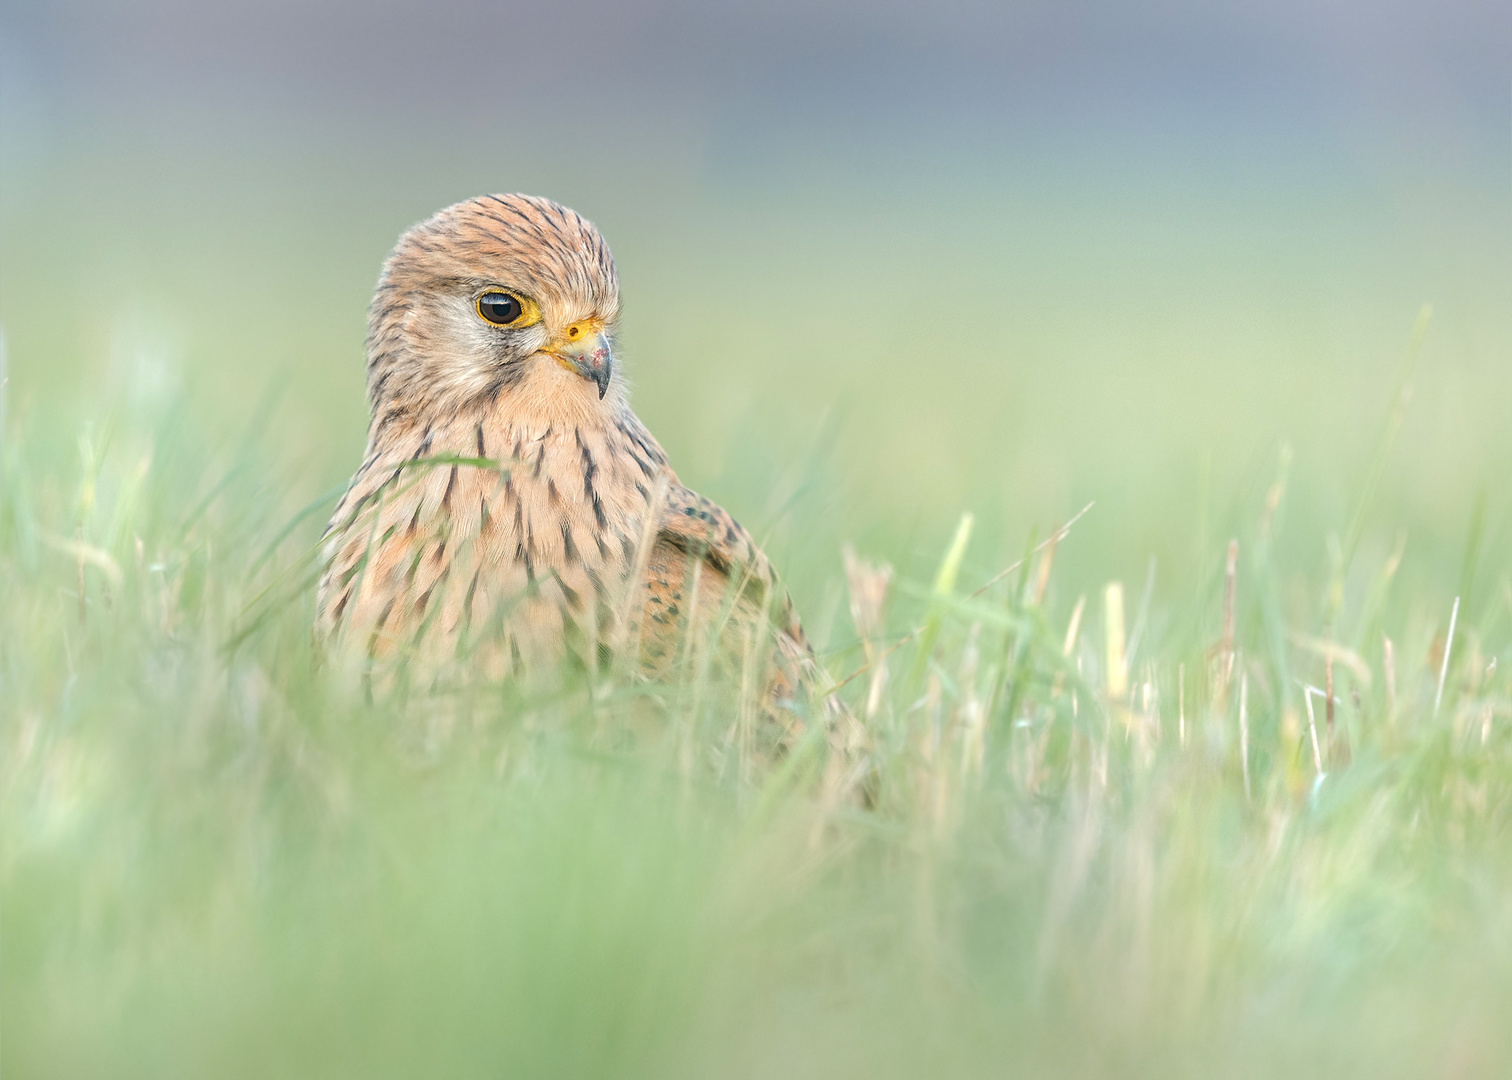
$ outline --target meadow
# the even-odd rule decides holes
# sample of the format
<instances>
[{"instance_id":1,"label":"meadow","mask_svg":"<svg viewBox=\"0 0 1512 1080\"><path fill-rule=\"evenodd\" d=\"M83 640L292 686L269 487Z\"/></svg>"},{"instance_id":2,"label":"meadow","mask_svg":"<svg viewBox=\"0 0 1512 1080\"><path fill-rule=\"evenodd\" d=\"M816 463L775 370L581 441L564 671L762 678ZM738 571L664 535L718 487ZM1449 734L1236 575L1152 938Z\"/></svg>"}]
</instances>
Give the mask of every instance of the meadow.
<instances>
[{"instance_id":1,"label":"meadow","mask_svg":"<svg viewBox=\"0 0 1512 1080\"><path fill-rule=\"evenodd\" d=\"M545 698L507 684L375 698L311 645L315 541L363 442L362 311L383 252L401 227L453 198L499 186L491 159L348 198L347 174L227 149L190 183L149 153L97 136L58 155L4 204L6 365L0 499L0 1065L11 1076L892 1076L1493 1077L1512 1071L1512 441L1505 190L1362 197L1348 175L1251 188L1238 172L1205 188L1155 168L1119 186L1004 169L979 185L925 172L858 195L854 172L763 185L717 174L687 188L629 170L612 196L544 166L511 185L559 196L599 221L620 259L636 405L687 482L727 506L763 540L793 592L837 692L872 732L872 806L824 799L807 752L768 775L739 767L729 703L699 692L696 673L657 691L663 726L631 746L612 736L647 690L611 679Z\"/></svg>"}]
</instances>

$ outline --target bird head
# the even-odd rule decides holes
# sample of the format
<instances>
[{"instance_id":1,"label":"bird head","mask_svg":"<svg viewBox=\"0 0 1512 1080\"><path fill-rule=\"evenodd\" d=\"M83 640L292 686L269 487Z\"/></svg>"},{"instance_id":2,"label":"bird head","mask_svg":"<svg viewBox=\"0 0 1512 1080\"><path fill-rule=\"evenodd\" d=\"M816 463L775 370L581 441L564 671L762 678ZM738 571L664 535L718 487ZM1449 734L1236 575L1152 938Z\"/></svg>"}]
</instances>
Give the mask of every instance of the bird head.
<instances>
[{"instance_id":1,"label":"bird head","mask_svg":"<svg viewBox=\"0 0 1512 1080\"><path fill-rule=\"evenodd\" d=\"M596 228L575 212L546 199L517 194L479 197L451 206L404 233L386 262L369 312L368 389L376 425L395 418L422 422L434 411L499 406L519 415L581 423L615 413L624 403L623 379L616 367L613 344L619 305L617 274L610 251Z\"/></svg>"}]
</instances>

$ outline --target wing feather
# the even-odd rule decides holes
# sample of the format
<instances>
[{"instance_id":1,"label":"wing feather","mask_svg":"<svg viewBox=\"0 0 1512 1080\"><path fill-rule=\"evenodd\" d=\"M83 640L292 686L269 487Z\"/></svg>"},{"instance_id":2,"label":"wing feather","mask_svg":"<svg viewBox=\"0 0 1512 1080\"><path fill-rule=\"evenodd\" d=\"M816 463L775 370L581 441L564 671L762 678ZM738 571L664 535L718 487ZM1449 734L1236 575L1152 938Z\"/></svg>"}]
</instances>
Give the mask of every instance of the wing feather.
<instances>
[{"instance_id":1,"label":"wing feather","mask_svg":"<svg viewBox=\"0 0 1512 1080\"><path fill-rule=\"evenodd\" d=\"M651 565L661 572L648 574L653 597L659 589L682 595L689 566L701 559L699 607L726 603L733 590L737 613L744 619L764 614L797 652L811 653L795 609L769 561L747 532L723 507L675 482L669 488L660 516Z\"/></svg>"}]
</instances>

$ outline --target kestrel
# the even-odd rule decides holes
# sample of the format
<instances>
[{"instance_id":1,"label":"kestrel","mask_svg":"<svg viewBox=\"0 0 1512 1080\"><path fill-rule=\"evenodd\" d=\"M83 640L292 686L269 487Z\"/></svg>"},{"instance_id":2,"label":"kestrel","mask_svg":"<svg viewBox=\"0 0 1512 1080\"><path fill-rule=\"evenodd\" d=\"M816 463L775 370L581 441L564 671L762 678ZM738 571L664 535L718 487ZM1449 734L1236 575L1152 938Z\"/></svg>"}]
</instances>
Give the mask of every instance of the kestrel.
<instances>
[{"instance_id":1,"label":"kestrel","mask_svg":"<svg viewBox=\"0 0 1512 1080\"><path fill-rule=\"evenodd\" d=\"M384 265L368 316L367 385L371 416L365 456L327 527L316 624L323 637L359 646L374 657L460 655L502 677L568 661L595 672L627 657L648 675L663 678L706 640L729 671L757 672L768 705L789 709L814 691L817 670L796 613L764 553L728 512L680 484L661 447L632 411L614 345L620 305L616 266L598 229L578 214L547 199L515 194L475 198L449 207L404 233Z\"/></svg>"}]
</instances>

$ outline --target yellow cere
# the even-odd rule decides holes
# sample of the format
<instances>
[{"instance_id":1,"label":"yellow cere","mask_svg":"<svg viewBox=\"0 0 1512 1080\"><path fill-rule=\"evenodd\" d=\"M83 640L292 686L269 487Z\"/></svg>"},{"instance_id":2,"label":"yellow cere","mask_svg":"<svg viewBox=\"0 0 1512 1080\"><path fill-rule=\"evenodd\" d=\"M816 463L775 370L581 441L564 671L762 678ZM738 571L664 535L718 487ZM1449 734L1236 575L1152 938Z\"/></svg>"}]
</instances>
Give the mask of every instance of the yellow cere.
<instances>
[{"instance_id":1,"label":"yellow cere","mask_svg":"<svg viewBox=\"0 0 1512 1080\"><path fill-rule=\"evenodd\" d=\"M584 319L570 325L562 332L562 339L567 345L575 344L601 331L603 326L602 322L596 318Z\"/></svg>"}]
</instances>

